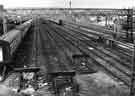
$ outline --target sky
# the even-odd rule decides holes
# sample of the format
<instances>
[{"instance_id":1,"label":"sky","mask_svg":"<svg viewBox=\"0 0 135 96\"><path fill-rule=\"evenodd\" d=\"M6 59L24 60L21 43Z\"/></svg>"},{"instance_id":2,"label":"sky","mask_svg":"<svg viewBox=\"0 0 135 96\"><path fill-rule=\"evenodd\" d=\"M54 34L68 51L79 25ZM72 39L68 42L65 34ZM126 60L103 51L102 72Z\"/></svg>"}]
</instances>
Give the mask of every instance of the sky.
<instances>
[{"instance_id":1,"label":"sky","mask_svg":"<svg viewBox=\"0 0 135 96\"><path fill-rule=\"evenodd\" d=\"M69 2L70 0L6 0L0 0L0 4L3 4L4 6L4 8L9 8L24 7L50 7L69 8ZM72 0L70 1L72 1L72 8L128 8L128 6L134 6L135 8L135 0Z\"/></svg>"}]
</instances>

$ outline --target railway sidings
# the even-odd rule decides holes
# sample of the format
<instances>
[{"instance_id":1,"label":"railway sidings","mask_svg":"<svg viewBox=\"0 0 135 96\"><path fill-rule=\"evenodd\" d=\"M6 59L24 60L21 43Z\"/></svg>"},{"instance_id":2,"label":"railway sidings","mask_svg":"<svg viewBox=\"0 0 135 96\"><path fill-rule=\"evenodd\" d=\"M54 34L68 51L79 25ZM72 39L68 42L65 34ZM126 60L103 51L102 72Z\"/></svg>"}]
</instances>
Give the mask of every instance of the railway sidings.
<instances>
[{"instance_id":1,"label":"railway sidings","mask_svg":"<svg viewBox=\"0 0 135 96\"><path fill-rule=\"evenodd\" d=\"M24 68L24 70L26 70L25 68L39 68L40 70L37 74L37 85L32 85L35 86L35 92L37 89L37 93L40 89L39 83L43 85L45 88L49 88L44 92L47 92L47 94L54 94L54 93L50 86L54 86L50 82L52 78L51 78L50 74L55 73L62 74L66 75L70 73L70 75L74 73L75 72L77 76L72 79L76 82L80 84L82 78L91 74L95 74L99 72L102 72L106 74L110 77L118 82L124 86L128 87L130 86L131 72L131 60L133 49L133 44L127 45L120 41L114 40L116 39L109 38L112 34L100 32L96 32L91 30L87 30L82 28L76 27L74 27L78 25L63 24L61 25L56 22L48 20L43 19L45 18L39 18L41 19L32 20L31 25L26 31L24 38L21 38L21 42L19 42L19 46L15 49L15 53L11 56L11 58L13 62L8 64L13 65L9 67L12 69L10 71L15 74L17 74L13 71L19 68ZM75 91L78 95L85 96L86 90L84 90L80 88L79 92ZM12 76L10 73L8 77ZM9 78L7 77L6 81ZM44 85L42 84L46 84L46 86ZM57 90L54 91L58 92ZM62 73L65 72L67 73ZM110 95L113 96L115 95ZM83 83L84 84L84 80Z\"/></svg>"}]
</instances>

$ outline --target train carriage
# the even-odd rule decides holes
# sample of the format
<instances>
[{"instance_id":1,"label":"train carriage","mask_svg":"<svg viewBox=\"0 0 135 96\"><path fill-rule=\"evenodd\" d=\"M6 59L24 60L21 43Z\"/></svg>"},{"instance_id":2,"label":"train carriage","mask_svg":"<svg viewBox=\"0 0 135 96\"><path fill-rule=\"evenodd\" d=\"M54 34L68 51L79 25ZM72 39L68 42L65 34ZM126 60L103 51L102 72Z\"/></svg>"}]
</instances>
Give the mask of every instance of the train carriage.
<instances>
[{"instance_id":1,"label":"train carriage","mask_svg":"<svg viewBox=\"0 0 135 96\"><path fill-rule=\"evenodd\" d=\"M7 65L11 63L11 58L13 55L13 54L21 42L21 41L30 27L31 25L32 20L28 20L28 21L18 26L14 29L5 34L0 37L0 60L1 58L0 64L1 62L0 66L1 64L0 69L1 69L0 72L1 70L0 75L1 73L0 77L0 81L3 81L5 76L5 73Z\"/></svg>"}]
</instances>

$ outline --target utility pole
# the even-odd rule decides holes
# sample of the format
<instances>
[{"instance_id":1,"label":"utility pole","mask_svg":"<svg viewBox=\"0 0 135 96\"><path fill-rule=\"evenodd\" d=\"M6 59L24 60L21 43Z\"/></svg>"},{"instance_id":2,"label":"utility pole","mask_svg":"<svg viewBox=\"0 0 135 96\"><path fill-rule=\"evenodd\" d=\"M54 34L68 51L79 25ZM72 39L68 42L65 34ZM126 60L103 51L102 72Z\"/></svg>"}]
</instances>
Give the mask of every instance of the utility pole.
<instances>
[{"instance_id":1,"label":"utility pole","mask_svg":"<svg viewBox=\"0 0 135 96\"><path fill-rule=\"evenodd\" d=\"M127 29L126 27L127 34L126 34L128 41L133 43L134 40L133 35L133 0L128 0L130 1L129 6L129 8L127 10Z\"/></svg>"},{"instance_id":2,"label":"utility pole","mask_svg":"<svg viewBox=\"0 0 135 96\"><path fill-rule=\"evenodd\" d=\"M69 3L69 9L70 21L72 21L72 10L71 9L72 5L72 1L70 0Z\"/></svg>"},{"instance_id":3,"label":"utility pole","mask_svg":"<svg viewBox=\"0 0 135 96\"><path fill-rule=\"evenodd\" d=\"M3 23L3 29L5 35L7 32L7 21L6 14L6 10L4 10Z\"/></svg>"},{"instance_id":4,"label":"utility pole","mask_svg":"<svg viewBox=\"0 0 135 96\"><path fill-rule=\"evenodd\" d=\"M69 2L69 7L71 10L72 4L71 0Z\"/></svg>"},{"instance_id":5,"label":"utility pole","mask_svg":"<svg viewBox=\"0 0 135 96\"><path fill-rule=\"evenodd\" d=\"M134 12L133 7L135 6L132 5L131 18L132 18L130 24L131 22L131 37L130 37L133 42L134 46L134 49L132 55L132 68L131 81L130 92L130 96L135 96L135 41L133 37L135 35L133 33L134 29L133 22L134 24L133 15L133 10ZM132 0L132 4L133 2L133 0Z\"/></svg>"},{"instance_id":6,"label":"utility pole","mask_svg":"<svg viewBox=\"0 0 135 96\"><path fill-rule=\"evenodd\" d=\"M7 24L6 11L3 7L3 5L0 5L0 35L2 35L6 33L7 33Z\"/></svg>"},{"instance_id":7,"label":"utility pole","mask_svg":"<svg viewBox=\"0 0 135 96\"><path fill-rule=\"evenodd\" d=\"M127 18L127 26L128 24L127 29L127 37L129 41L133 43L133 9L127 9L128 13Z\"/></svg>"},{"instance_id":8,"label":"utility pole","mask_svg":"<svg viewBox=\"0 0 135 96\"><path fill-rule=\"evenodd\" d=\"M3 5L0 5L0 34L1 36L4 32L4 28L3 30L4 26L3 27L4 24L3 22L4 18L4 10L3 12L4 8L3 10Z\"/></svg>"},{"instance_id":9,"label":"utility pole","mask_svg":"<svg viewBox=\"0 0 135 96\"><path fill-rule=\"evenodd\" d=\"M131 78L130 91L130 96L135 96L135 40L134 43L134 48L132 56L132 71Z\"/></svg>"}]
</instances>

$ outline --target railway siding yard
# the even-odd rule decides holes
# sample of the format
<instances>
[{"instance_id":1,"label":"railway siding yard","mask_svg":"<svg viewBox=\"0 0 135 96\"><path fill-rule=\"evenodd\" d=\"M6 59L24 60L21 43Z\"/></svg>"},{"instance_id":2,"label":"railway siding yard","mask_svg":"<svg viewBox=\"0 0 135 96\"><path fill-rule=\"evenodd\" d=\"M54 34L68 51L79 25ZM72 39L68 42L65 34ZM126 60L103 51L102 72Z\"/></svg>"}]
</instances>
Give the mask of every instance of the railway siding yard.
<instances>
[{"instance_id":1,"label":"railway siding yard","mask_svg":"<svg viewBox=\"0 0 135 96\"><path fill-rule=\"evenodd\" d=\"M62 26L55 23L49 20L45 20L41 18L40 19L34 20L32 25L25 36L13 57L15 64L11 65L14 67L40 67L41 69L39 73L41 78L44 82L45 83L49 82L49 79L47 78L49 73L54 72L67 71L71 71L75 70L77 74L75 77L74 77L79 85L79 95L82 96L127 96L129 92L129 89L131 73L131 58L132 48L126 49L128 48L124 48L118 43L113 45L117 45L117 47L111 47L105 46L108 44L103 44L103 42L98 42L97 39L99 39L99 35L103 35L103 32L99 33L99 32L96 33L92 31L83 30L76 27L66 25ZM42 88L38 89L35 93L41 96L52 96L52 94L50 90L49 89L48 85L47 85ZM11 79L10 83L13 82L17 75L17 74L13 73L5 82L9 82L9 79ZM11 85L10 87L14 88L18 88ZM15 78L10 78L13 76ZM15 94L18 95L20 94Z\"/></svg>"}]
</instances>

